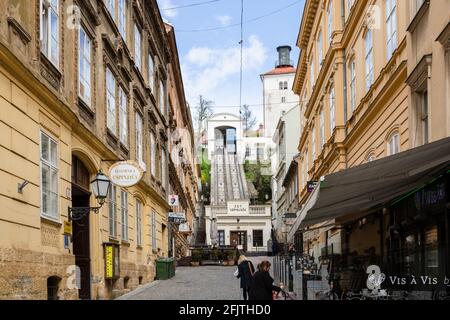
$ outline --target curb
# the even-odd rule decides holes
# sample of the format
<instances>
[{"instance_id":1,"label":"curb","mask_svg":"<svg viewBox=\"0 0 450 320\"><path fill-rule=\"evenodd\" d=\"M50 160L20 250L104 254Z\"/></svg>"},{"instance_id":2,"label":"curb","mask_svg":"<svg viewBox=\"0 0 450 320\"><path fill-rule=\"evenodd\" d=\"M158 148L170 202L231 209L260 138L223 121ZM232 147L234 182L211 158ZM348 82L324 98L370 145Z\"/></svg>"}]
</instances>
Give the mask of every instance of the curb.
<instances>
[{"instance_id":1,"label":"curb","mask_svg":"<svg viewBox=\"0 0 450 320\"><path fill-rule=\"evenodd\" d=\"M132 301L133 296L135 296L144 291L155 286L161 282L161 280L154 280L154 281L147 284L141 286L132 291L117 298L114 300L122 300L131 299Z\"/></svg>"}]
</instances>

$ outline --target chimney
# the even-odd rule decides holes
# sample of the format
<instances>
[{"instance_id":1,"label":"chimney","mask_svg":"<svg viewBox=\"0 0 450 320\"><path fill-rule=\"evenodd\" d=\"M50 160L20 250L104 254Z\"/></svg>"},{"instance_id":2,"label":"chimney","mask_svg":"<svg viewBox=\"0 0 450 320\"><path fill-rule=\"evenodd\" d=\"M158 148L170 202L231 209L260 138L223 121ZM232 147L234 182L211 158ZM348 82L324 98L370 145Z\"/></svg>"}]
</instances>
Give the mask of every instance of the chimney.
<instances>
[{"instance_id":1,"label":"chimney","mask_svg":"<svg viewBox=\"0 0 450 320\"><path fill-rule=\"evenodd\" d=\"M277 65L277 67L287 67L291 66L292 68L293 64L292 61L290 59L290 53L292 49L290 46L281 46L277 48L277 49L279 57Z\"/></svg>"}]
</instances>

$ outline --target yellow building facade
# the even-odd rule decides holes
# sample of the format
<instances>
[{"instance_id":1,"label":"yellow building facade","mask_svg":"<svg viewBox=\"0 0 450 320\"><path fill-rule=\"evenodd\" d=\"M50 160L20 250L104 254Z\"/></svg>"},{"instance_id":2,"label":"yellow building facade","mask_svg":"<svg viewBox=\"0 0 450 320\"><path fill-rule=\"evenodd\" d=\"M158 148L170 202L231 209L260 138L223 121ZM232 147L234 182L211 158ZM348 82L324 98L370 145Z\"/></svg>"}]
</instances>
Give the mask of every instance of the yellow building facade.
<instances>
[{"instance_id":1,"label":"yellow building facade","mask_svg":"<svg viewBox=\"0 0 450 320\"><path fill-rule=\"evenodd\" d=\"M166 167L168 118L166 81L167 65L170 61L165 30L156 1L38 1L13 0L0 2L0 181L0 202L4 208L0 214L0 299L106 299L113 298L155 279L155 259L168 256L168 171ZM92 212L79 221L69 221L68 208L99 206L88 185L100 170L107 174L111 165L122 160L132 160L145 171L141 182L130 188L113 187L106 202L97 213ZM110 278L106 275L105 246L115 247L111 266L115 274Z\"/></svg>"},{"instance_id":2,"label":"yellow building facade","mask_svg":"<svg viewBox=\"0 0 450 320\"><path fill-rule=\"evenodd\" d=\"M297 44L301 51L293 89L301 98L301 125L303 129L298 148L300 153L298 172L300 191L299 203L305 204L311 195L307 187L308 181L319 181L322 176L349 168L404 151L411 148L447 137L450 126L448 100L449 91L448 42L450 2L446 0L442 1L354 0L347 1L335 0L306 0ZM325 228L305 233L305 239L310 242L311 248L320 243L325 243ZM340 231L328 228L328 243L340 244ZM428 76L428 89L432 94L424 95ZM423 100L430 104L423 108Z\"/></svg>"}]
</instances>

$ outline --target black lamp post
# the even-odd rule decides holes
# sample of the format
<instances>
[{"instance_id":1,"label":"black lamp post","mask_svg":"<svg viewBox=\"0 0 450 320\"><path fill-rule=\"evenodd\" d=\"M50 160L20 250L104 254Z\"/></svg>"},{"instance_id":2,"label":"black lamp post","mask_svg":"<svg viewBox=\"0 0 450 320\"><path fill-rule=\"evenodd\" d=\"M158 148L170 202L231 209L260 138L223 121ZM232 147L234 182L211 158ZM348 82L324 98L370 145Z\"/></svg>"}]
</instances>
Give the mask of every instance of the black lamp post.
<instances>
[{"instance_id":1,"label":"black lamp post","mask_svg":"<svg viewBox=\"0 0 450 320\"><path fill-rule=\"evenodd\" d=\"M98 213L99 209L103 206L109 193L111 186L111 182L107 176L100 170L93 181L91 181L91 187L92 191L100 206L96 207L69 207L68 210L69 221L76 221L81 219L92 211L95 213Z\"/></svg>"}]
</instances>

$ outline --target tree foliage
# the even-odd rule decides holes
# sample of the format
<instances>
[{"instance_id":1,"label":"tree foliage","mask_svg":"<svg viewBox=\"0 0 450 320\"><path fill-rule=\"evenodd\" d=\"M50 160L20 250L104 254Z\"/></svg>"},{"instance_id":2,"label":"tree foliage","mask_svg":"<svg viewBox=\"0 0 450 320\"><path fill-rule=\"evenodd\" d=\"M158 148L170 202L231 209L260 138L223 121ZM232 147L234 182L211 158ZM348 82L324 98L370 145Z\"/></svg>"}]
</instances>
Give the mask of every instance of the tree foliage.
<instances>
[{"instance_id":1,"label":"tree foliage","mask_svg":"<svg viewBox=\"0 0 450 320\"><path fill-rule=\"evenodd\" d=\"M256 117L253 114L251 110L249 105L243 105L241 110L243 122L244 122L244 131L246 132L250 130L256 125L257 121Z\"/></svg>"}]
</instances>

